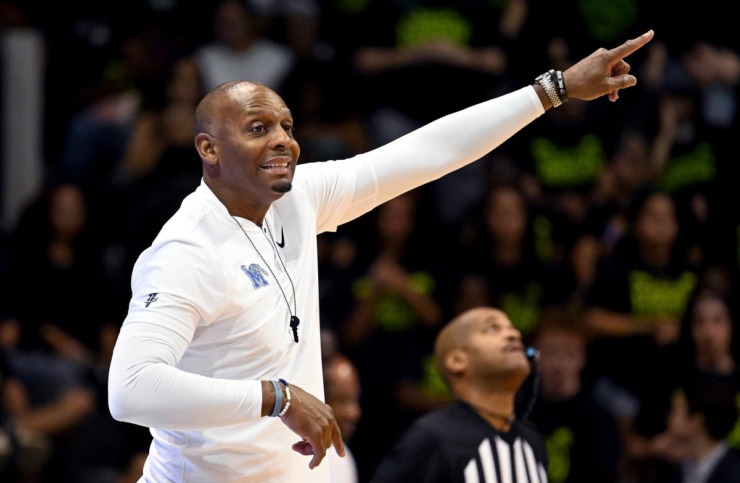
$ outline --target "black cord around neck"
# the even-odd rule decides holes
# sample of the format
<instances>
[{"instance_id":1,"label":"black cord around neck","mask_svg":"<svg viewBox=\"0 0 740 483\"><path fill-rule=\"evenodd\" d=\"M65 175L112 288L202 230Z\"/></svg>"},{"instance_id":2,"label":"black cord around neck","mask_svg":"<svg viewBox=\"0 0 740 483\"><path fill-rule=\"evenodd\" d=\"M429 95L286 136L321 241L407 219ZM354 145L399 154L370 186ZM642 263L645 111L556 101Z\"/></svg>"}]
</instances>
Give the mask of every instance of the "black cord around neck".
<instances>
[{"instance_id":1,"label":"black cord around neck","mask_svg":"<svg viewBox=\"0 0 740 483\"><path fill-rule=\"evenodd\" d=\"M294 303L292 312L289 301L286 294L273 270L244 228L232 214L231 216L244 234L252 246L272 275L285 300L290 316L289 325L293 333L295 343L299 342L298 332L297 329L301 321L297 316L297 298L294 284L280 255L279 250L275 252L282 267L291 285ZM268 224L267 229L270 235L268 239L274 247L275 243Z\"/></svg>"}]
</instances>

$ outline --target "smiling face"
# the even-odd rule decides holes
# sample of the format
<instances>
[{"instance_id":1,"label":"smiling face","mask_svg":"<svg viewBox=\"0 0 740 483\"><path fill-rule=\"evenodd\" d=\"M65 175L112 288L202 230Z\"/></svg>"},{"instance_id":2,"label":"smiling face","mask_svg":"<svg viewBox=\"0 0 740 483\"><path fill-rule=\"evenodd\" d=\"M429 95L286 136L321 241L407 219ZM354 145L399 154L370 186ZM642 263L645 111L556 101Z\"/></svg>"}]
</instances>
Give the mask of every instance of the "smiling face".
<instances>
[{"instance_id":1,"label":"smiling face","mask_svg":"<svg viewBox=\"0 0 740 483\"><path fill-rule=\"evenodd\" d=\"M280 96L266 86L249 82L228 83L210 93L200 104L196 113L197 123L196 147L204 163L204 180L232 214L260 222L271 203L290 191L300 148L293 135L293 119L290 111Z\"/></svg>"}]
</instances>

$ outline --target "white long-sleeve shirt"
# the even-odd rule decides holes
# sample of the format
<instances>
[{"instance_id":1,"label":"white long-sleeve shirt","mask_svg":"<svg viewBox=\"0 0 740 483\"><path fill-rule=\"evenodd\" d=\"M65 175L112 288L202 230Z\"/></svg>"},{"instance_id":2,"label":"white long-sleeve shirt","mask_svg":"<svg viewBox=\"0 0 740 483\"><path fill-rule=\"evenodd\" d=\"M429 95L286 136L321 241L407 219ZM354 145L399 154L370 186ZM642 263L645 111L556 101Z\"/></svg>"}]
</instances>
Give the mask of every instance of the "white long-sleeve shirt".
<instances>
[{"instance_id":1,"label":"white long-sleeve shirt","mask_svg":"<svg viewBox=\"0 0 740 483\"><path fill-rule=\"evenodd\" d=\"M132 299L115 348L109 374L109 408L115 419L150 427L153 439L142 482L328 482L330 459L309 471L309 458L292 451L291 445L301 439L277 418L261 417L261 380L283 378L324 400L320 351L318 277L316 236L358 217L382 203L477 160L545 112L532 86L449 115L374 150L346 160L309 163L297 166L292 189L270 207L261 228L245 218L234 220L204 182L184 200L180 210L166 223L150 248L141 253L132 273ZM292 312L300 318L299 343L295 342L288 323Z\"/></svg>"}]
</instances>

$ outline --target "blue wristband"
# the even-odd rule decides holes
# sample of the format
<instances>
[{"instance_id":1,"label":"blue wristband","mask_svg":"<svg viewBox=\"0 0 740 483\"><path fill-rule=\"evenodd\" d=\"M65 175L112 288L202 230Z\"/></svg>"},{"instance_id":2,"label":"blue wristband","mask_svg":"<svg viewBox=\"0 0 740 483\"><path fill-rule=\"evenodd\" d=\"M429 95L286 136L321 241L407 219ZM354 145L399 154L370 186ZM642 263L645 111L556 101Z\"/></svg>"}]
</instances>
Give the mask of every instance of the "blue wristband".
<instances>
[{"instance_id":1,"label":"blue wristband","mask_svg":"<svg viewBox=\"0 0 740 483\"><path fill-rule=\"evenodd\" d=\"M277 417L280 412L282 407L283 393L277 381L272 380L271 383L273 384L275 391L275 405L273 411L270 415L270 417Z\"/></svg>"}]
</instances>

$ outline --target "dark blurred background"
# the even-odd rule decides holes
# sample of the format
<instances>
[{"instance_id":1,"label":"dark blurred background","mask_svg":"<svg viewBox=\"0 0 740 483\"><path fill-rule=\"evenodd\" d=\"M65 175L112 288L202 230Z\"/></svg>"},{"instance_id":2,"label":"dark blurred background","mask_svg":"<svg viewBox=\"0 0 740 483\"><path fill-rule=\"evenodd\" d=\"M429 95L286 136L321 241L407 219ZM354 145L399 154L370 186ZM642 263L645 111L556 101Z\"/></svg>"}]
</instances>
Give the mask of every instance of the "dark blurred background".
<instances>
[{"instance_id":1,"label":"dark blurred background","mask_svg":"<svg viewBox=\"0 0 740 483\"><path fill-rule=\"evenodd\" d=\"M346 158L379 146L445 114L532 83L537 74L551 68L564 70L599 47L611 48L652 28L655 40L628 59L639 84L621 93L618 103L571 101L543 116L480 161L383 205L373 213L319 237L322 324L360 372L362 416L349 442L363 482L404 427L421 414L450 400L429 359L435 334L447 320L471 306L494 305L504 309L529 343L543 323L576 327L585 345L583 363L574 363L577 390L560 395L543 392L535 400L531 420L548 438L552 482L610 482L667 482L665 468L690 460L675 441L665 444L672 396L689 373L720 379L738 393L735 307L740 279L740 228L737 151L740 38L724 4L710 0L688 7L636 0L543 2L538 0L136 0L86 1L0 0L0 386L0 481L120 483L137 480L150 438L146 429L112 421L106 407L107 363L130 297L129 276L135 259L200 181L200 162L192 142L193 110L204 93L226 80L244 78L262 81L283 96L294 114L303 163ZM600 444L585 444L594 435L575 421L585 392L604 429ZM721 441L740 448L739 425ZM532 382L522 392L522 405L531 402Z\"/></svg>"}]
</instances>

